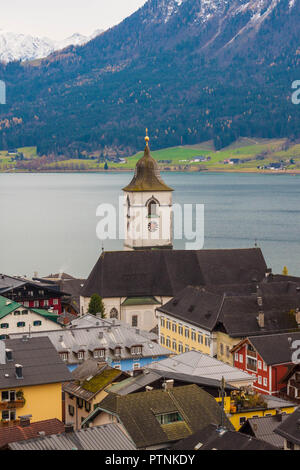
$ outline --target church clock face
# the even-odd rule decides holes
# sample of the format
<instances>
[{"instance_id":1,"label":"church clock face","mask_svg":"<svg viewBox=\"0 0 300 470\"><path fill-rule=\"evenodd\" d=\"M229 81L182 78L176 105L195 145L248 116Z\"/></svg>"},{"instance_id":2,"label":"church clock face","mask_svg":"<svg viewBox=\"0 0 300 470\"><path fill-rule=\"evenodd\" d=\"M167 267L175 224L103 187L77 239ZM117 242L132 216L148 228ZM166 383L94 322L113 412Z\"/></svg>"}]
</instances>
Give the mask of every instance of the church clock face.
<instances>
[{"instance_id":1,"label":"church clock face","mask_svg":"<svg viewBox=\"0 0 300 470\"><path fill-rule=\"evenodd\" d=\"M151 221L153 222L149 222L148 227L149 232L153 233L157 231L159 227L157 222L155 221Z\"/></svg>"}]
</instances>

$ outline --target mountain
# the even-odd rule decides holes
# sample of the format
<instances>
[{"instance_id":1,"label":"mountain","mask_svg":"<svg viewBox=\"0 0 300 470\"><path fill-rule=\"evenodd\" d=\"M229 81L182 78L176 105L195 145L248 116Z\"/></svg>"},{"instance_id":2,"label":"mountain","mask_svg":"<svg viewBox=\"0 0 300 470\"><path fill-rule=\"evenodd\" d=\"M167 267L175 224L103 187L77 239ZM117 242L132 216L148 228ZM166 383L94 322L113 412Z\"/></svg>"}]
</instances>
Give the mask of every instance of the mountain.
<instances>
[{"instance_id":1,"label":"mountain","mask_svg":"<svg viewBox=\"0 0 300 470\"><path fill-rule=\"evenodd\" d=\"M66 39L59 41L55 41L48 38L42 38L0 30L0 62L23 61L27 61L46 57L56 50L62 49L71 45L83 45L95 37L102 32L102 30L98 30L90 36L86 36L76 33Z\"/></svg>"},{"instance_id":2,"label":"mountain","mask_svg":"<svg viewBox=\"0 0 300 470\"><path fill-rule=\"evenodd\" d=\"M38 64L9 64L0 66L0 78L7 83L7 106L0 106L0 144L4 148L37 144L39 153L60 153L75 156L83 152L109 148L128 153L140 148L146 127L150 128L152 148L189 144L213 139L217 148L227 145L240 136L275 137L288 137L293 140L299 137L299 108L291 103L292 82L300 78L300 44L298 30L300 19L300 0L149 0L143 7L121 23L81 46L71 46L53 53Z\"/></svg>"}]
</instances>

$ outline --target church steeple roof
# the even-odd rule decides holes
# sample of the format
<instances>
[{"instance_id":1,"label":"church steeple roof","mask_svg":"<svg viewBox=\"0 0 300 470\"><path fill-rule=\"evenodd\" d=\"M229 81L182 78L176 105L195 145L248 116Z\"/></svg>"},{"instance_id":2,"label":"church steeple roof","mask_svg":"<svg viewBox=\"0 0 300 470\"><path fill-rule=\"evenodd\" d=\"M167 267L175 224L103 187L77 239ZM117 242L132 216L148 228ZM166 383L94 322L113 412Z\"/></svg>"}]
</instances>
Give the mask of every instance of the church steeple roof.
<instances>
[{"instance_id":1,"label":"church steeple roof","mask_svg":"<svg viewBox=\"0 0 300 470\"><path fill-rule=\"evenodd\" d=\"M152 157L150 153L148 133L146 129L146 134L147 134L145 138L146 144L143 157L138 161L136 165L135 174L132 180L128 186L122 189L124 191L132 192L163 191L172 191L174 190L165 184L161 177L159 168L156 160Z\"/></svg>"}]
</instances>

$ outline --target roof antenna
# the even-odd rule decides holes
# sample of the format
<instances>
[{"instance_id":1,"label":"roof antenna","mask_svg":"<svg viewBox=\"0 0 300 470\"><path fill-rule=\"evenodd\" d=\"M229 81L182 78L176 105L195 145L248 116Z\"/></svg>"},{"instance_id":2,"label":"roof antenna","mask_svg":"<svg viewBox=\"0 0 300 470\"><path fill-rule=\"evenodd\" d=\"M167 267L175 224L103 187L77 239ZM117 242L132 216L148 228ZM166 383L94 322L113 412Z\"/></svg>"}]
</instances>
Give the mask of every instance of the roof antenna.
<instances>
[{"instance_id":1,"label":"roof antenna","mask_svg":"<svg viewBox=\"0 0 300 470\"><path fill-rule=\"evenodd\" d=\"M257 249L258 246L257 239L255 239L255 244L254 245Z\"/></svg>"},{"instance_id":2,"label":"roof antenna","mask_svg":"<svg viewBox=\"0 0 300 470\"><path fill-rule=\"evenodd\" d=\"M102 242L102 254L104 251L104 242Z\"/></svg>"}]
</instances>

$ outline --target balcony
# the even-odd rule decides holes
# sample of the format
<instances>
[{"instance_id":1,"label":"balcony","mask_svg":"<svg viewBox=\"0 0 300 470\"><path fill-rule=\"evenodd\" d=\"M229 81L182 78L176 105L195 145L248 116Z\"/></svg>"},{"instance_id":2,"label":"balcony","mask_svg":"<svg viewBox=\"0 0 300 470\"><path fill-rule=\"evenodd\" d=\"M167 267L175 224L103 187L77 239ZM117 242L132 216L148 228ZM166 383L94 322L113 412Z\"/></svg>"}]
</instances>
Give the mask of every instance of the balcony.
<instances>
[{"instance_id":1,"label":"balcony","mask_svg":"<svg viewBox=\"0 0 300 470\"><path fill-rule=\"evenodd\" d=\"M250 363L247 363L246 367L248 371L249 370L250 370L256 373L257 371L257 366Z\"/></svg>"},{"instance_id":2,"label":"balcony","mask_svg":"<svg viewBox=\"0 0 300 470\"><path fill-rule=\"evenodd\" d=\"M15 409L24 407L25 403L25 399L24 398L22 399L18 399L11 401L4 401L0 402L0 408L1 412L3 410Z\"/></svg>"},{"instance_id":3,"label":"balcony","mask_svg":"<svg viewBox=\"0 0 300 470\"><path fill-rule=\"evenodd\" d=\"M252 358L257 359L257 353L254 351L252 351L248 349L247 352L247 356L251 357Z\"/></svg>"}]
</instances>

